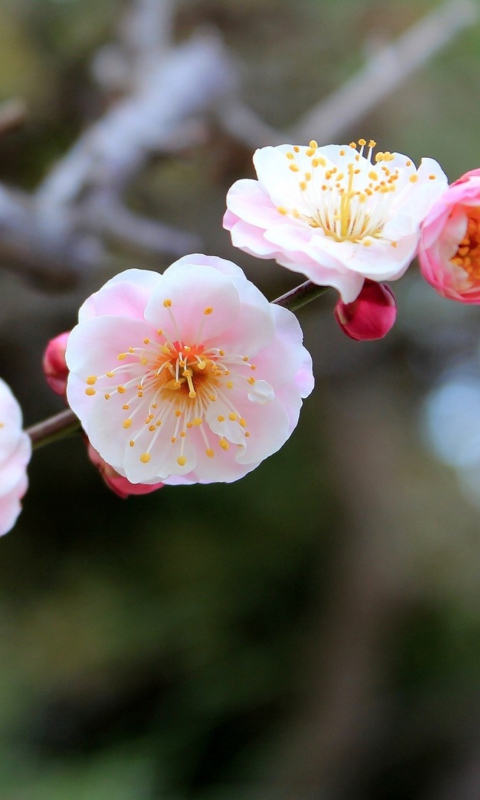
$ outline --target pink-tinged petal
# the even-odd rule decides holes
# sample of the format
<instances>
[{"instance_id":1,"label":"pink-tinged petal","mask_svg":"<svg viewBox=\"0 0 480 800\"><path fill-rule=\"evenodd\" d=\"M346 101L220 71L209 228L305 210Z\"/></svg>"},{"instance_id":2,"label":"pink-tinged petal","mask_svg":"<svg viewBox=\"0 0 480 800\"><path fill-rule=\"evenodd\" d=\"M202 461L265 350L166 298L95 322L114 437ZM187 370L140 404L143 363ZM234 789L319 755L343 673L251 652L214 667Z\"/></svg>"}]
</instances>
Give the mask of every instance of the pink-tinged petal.
<instances>
[{"instance_id":1,"label":"pink-tinged petal","mask_svg":"<svg viewBox=\"0 0 480 800\"><path fill-rule=\"evenodd\" d=\"M0 379L0 470L16 449L21 435L22 418L21 409L6 383Z\"/></svg>"},{"instance_id":2,"label":"pink-tinged petal","mask_svg":"<svg viewBox=\"0 0 480 800\"><path fill-rule=\"evenodd\" d=\"M280 224L283 218L267 192L258 181L244 179L233 184L227 194L227 205L232 218L227 217L227 222L234 222L233 217L237 218L257 227L266 228Z\"/></svg>"},{"instance_id":3,"label":"pink-tinged petal","mask_svg":"<svg viewBox=\"0 0 480 800\"><path fill-rule=\"evenodd\" d=\"M302 346L303 340L303 333L297 318L286 309L277 305L272 305L272 312L275 319L276 337L269 350L259 354L256 360L258 370L260 370L265 380L271 383L291 385L295 383L302 398L308 397L314 386L314 380L312 370L312 360L309 352ZM278 363L282 365L281 377L278 370Z\"/></svg>"},{"instance_id":4,"label":"pink-tinged petal","mask_svg":"<svg viewBox=\"0 0 480 800\"><path fill-rule=\"evenodd\" d=\"M276 147L269 146L258 150L254 153L253 161L261 187L269 197L274 207L283 206L285 196L291 197L291 205L303 208L304 202L296 172L292 172L292 164L287 157L287 153L292 151L292 145L281 145Z\"/></svg>"},{"instance_id":5,"label":"pink-tinged petal","mask_svg":"<svg viewBox=\"0 0 480 800\"><path fill-rule=\"evenodd\" d=\"M274 331L274 324L272 318L271 305L257 287L247 279L242 269L232 262L222 258L195 254L180 259L169 267L165 272L166 276L174 274L177 269L184 266L188 268L199 266L212 267L221 274L227 277L237 289L242 299L236 319L230 318L228 327L222 333L220 346L229 346L232 342L245 353L254 354L271 341ZM210 338L210 330L206 328L205 346L216 344ZM180 279L184 278L181 272Z\"/></svg>"},{"instance_id":6,"label":"pink-tinged petal","mask_svg":"<svg viewBox=\"0 0 480 800\"><path fill-rule=\"evenodd\" d=\"M127 446L124 453L123 466L127 479L133 483L145 483L159 478L163 483L169 475L184 475L195 469L197 459L198 441L198 430L185 438L181 452L179 448L178 442L172 442L172 428L165 424L152 445L153 438L156 434L150 432L146 426L141 430L140 435L136 438L134 447ZM146 463L141 460L142 455L147 452L151 455L150 460ZM178 461L180 451L185 459L183 466Z\"/></svg>"},{"instance_id":7,"label":"pink-tinged petal","mask_svg":"<svg viewBox=\"0 0 480 800\"><path fill-rule=\"evenodd\" d=\"M252 403L245 411L249 435L248 445L244 451L240 451L237 456L237 461L242 464L256 462L278 451L290 434L289 418L286 410L281 401L276 398L266 405Z\"/></svg>"},{"instance_id":8,"label":"pink-tinged petal","mask_svg":"<svg viewBox=\"0 0 480 800\"><path fill-rule=\"evenodd\" d=\"M13 528L22 509L21 500L27 491L28 485L28 480L25 473L17 484L7 493L0 496L0 535L6 534Z\"/></svg>"},{"instance_id":9,"label":"pink-tinged petal","mask_svg":"<svg viewBox=\"0 0 480 800\"><path fill-rule=\"evenodd\" d=\"M282 226L278 226L271 228L265 232L265 239L276 246L277 252L287 254L292 261L294 254L309 253L309 248L314 242L318 242L319 247L328 247L329 241L325 235L321 235L316 236L313 230L308 224L294 220L287 220ZM333 264L332 260L328 261L328 256L326 253L325 260L321 262L324 267L336 266L337 262ZM336 244L332 239L331 243Z\"/></svg>"},{"instance_id":10,"label":"pink-tinged petal","mask_svg":"<svg viewBox=\"0 0 480 800\"><path fill-rule=\"evenodd\" d=\"M233 227L239 220L237 216L228 209L227 209L224 214L222 222L223 226L226 230L231 231Z\"/></svg>"},{"instance_id":11,"label":"pink-tinged petal","mask_svg":"<svg viewBox=\"0 0 480 800\"><path fill-rule=\"evenodd\" d=\"M43 356L42 364L46 380L51 389L57 394L61 396L65 396L68 376L68 369L65 358L65 353L68 339L70 332L64 332L53 339L49 342Z\"/></svg>"},{"instance_id":12,"label":"pink-tinged petal","mask_svg":"<svg viewBox=\"0 0 480 800\"><path fill-rule=\"evenodd\" d=\"M361 249L349 243L344 252L343 266L363 277L369 278L376 281L393 280L400 278L405 272L415 255L418 243L418 234L406 236L397 242L395 248L390 241L371 239L368 245L362 244Z\"/></svg>"},{"instance_id":13,"label":"pink-tinged petal","mask_svg":"<svg viewBox=\"0 0 480 800\"><path fill-rule=\"evenodd\" d=\"M240 220L232 226L231 231L232 244L247 253L257 257L266 259L275 258L280 255L282 251L273 243L267 240L265 230L244 222Z\"/></svg>"},{"instance_id":14,"label":"pink-tinged petal","mask_svg":"<svg viewBox=\"0 0 480 800\"><path fill-rule=\"evenodd\" d=\"M17 485L24 474L27 466L31 457L31 442L29 436L25 433L20 432L17 444L14 451L9 456L9 457L0 464L0 496L9 493Z\"/></svg>"},{"instance_id":15,"label":"pink-tinged petal","mask_svg":"<svg viewBox=\"0 0 480 800\"><path fill-rule=\"evenodd\" d=\"M465 303L480 303L480 170L474 170L462 177L446 190L432 207L422 226L418 254L422 275L442 297Z\"/></svg>"},{"instance_id":16,"label":"pink-tinged petal","mask_svg":"<svg viewBox=\"0 0 480 800\"><path fill-rule=\"evenodd\" d=\"M121 469L126 448L131 437L127 430L123 428L124 420L128 418L128 414L123 411L124 400L123 396L117 392L112 392L109 399L105 400L104 392L97 391L95 395L89 396L85 394L85 379L71 371L69 376L67 394L69 405L78 417L92 445L102 456L107 463L116 469ZM144 417L149 412L145 409Z\"/></svg>"},{"instance_id":17,"label":"pink-tinged petal","mask_svg":"<svg viewBox=\"0 0 480 800\"><path fill-rule=\"evenodd\" d=\"M396 318L396 305L394 296L389 287L372 281L366 280L363 288L358 297L353 303L346 304L339 300L335 308L335 317L340 327L349 337L358 341L367 341L376 340L384 337L394 325Z\"/></svg>"},{"instance_id":18,"label":"pink-tinged petal","mask_svg":"<svg viewBox=\"0 0 480 800\"><path fill-rule=\"evenodd\" d=\"M90 459L99 471L106 485L116 494L123 499L127 498L131 495L140 495L149 494L163 487L164 483L146 484L132 484L128 479L121 475L109 465L105 461L90 443L88 443L88 454Z\"/></svg>"},{"instance_id":19,"label":"pink-tinged petal","mask_svg":"<svg viewBox=\"0 0 480 800\"><path fill-rule=\"evenodd\" d=\"M79 321L84 321L88 319L102 315L113 315L139 319L143 319L144 312L147 301L161 277L159 273L147 270L129 269L109 280L100 290L89 297L79 309Z\"/></svg>"},{"instance_id":20,"label":"pink-tinged petal","mask_svg":"<svg viewBox=\"0 0 480 800\"><path fill-rule=\"evenodd\" d=\"M272 341L275 329L270 304L263 298L264 302L263 306L247 302L241 305L237 318L228 329L224 331L217 341L217 345L224 349L230 349L235 346L235 351L254 359L257 352ZM215 345L213 339L209 338L205 343L206 347Z\"/></svg>"},{"instance_id":21,"label":"pink-tinged petal","mask_svg":"<svg viewBox=\"0 0 480 800\"><path fill-rule=\"evenodd\" d=\"M430 248L434 243L438 241L444 227L449 219L452 209L440 199L432 209L422 226L421 235L421 242L418 244L423 248ZM465 213L464 216L464 229L466 232L467 221Z\"/></svg>"},{"instance_id":22,"label":"pink-tinged petal","mask_svg":"<svg viewBox=\"0 0 480 800\"><path fill-rule=\"evenodd\" d=\"M22 415L20 407L7 384L0 378L0 535L7 533L14 525L21 510L20 501L27 489L28 483L26 470L31 456L31 442L29 436L22 431Z\"/></svg>"},{"instance_id":23,"label":"pink-tinged petal","mask_svg":"<svg viewBox=\"0 0 480 800\"><path fill-rule=\"evenodd\" d=\"M216 402L211 404L207 410L205 416L205 420L212 432L228 440L232 444L237 445L245 445L245 431L238 423L238 421L230 419L230 415L232 412L232 406L227 404L225 400L221 398L217 398ZM238 399L242 400L237 395L236 400L235 407L239 408Z\"/></svg>"},{"instance_id":24,"label":"pink-tinged petal","mask_svg":"<svg viewBox=\"0 0 480 800\"><path fill-rule=\"evenodd\" d=\"M361 274L350 271L343 267L336 269L323 267L317 262L312 259L303 261L293 262L283 256L278 262L280 264L295 272L302 273L317 285L333 287L338 291L345 302L352 302L358 295L364 282L364 278Z\"/></svg>"},{"instance_id":25,"label":"pink-tinged petal","mask_svg":"<svg viewBox=\"0 0 480 800\"><path fill-rule=\"evenodd\" d=\"M153 484L133 484L126 478L119 475L115 476L108 476L102 475L107 486L116 494L123 499L126 499L130 496L138 496L152 493L165 486L161 482Z\"/></svg>"},{"instance_id":26,"label":"pink-tinged petal","mask_svg":"<svg viewBox=\"0 0 480 800\"><path fill-rule=\"evenodd\" d=\"M280 306L273 306L275 317L277 335L269 350L259 354L256 359L257 371L261 373L267 381L276 383L276 396L282 403L288 413L290 430L294 429L297 423L302 403L302 398L308 397L314 386L311 355L302 347L303 333L296 317ZM277 363L282 363L282 383L279 382Z\"/></svg>"},{"instance_id":27,"label":"pink-tinged petal","mask_svg":"<svg viewBox=\"0 0 480 800\"><path fill-rule=\"evenodd\" d=\"M97 376L107 372L120 365L119 355L126 354L125 358L121 360L122 365L135 361L134 357L129 354L129 348L141 344L143 340L155 334L152 326L136 318L120 317L112 316L100 316L86 320L72 330L69 337L66 352L66 362L69 370L86 379L91 375ZM129 372L126 380L132 376Z\"/></svg>"},{"instance_id":28,"label":"pink-tinged petal","mask_svg":"<svg viewBox=\"0 0 480 800\"><path fill-rule=\"evenodd\" d=\"M226 275L235 280L240 280L243 285L251 283L247 279L242 269L232 261L219 257L195 253L183 257L174 262L165 270L164 275L172 276L178 268L187 266L188 267L209 267L214 269L221 274Z\"/></svg>"},{"instance_id":29,"label":"pink-tinged petal","mask_svg":"<svg viewBox=\"0 0 480 800\"><path fill-rule=\"evenodd\" d=\"M197 266L194 271L189 265L178 266L170 275L166 270L160 285L156 287L149 300L145 312L145 317L155 328L159 328L166 332L171 341L188 340L194 343L202 339L210 339L226 330L237 317L240 305L238 293L232 281L210 266Z\"/></svg>"},{"instance_id":30,"label":"pink-tinged petal","mask_svg":"<svg viewBox=\"0 0 480 800\"><path fill-rule=\"evenodd\" d=\"M204 450L199 449L197 455L197 464L195 470L183 476L176 475L170 476L165 482L166 485L189 485L193 483L197 483L206 484L215 482L230 483L240 479L257 467L263 459L247 464L240 464L236 459L237 451L236 447L231 446L228 451L216 449L213 457L207 456Z\"/></svg>"}]
</instances>

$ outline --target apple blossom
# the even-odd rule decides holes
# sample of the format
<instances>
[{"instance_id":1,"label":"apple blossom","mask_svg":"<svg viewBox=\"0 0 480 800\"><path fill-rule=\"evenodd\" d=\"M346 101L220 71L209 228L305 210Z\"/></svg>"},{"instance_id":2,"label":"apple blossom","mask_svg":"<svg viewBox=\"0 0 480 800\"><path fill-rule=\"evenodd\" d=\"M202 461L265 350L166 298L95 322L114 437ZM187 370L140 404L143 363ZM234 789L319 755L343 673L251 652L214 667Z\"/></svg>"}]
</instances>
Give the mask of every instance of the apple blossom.
<instances>
[{"instance_id":1,"label":"apple blossom","mask_svg":"<svg viewBox=\"0 0 480 800\"><path fill-rule=\"evenodd\" d=\"M31 442L29 437L22 429L22 413L19 405L7 384L0 378L0 535L6 534L13 527L21 510L20 500L24 495L28 486L28 482L26 470L31 454Z\"/></svg>"},{"instance_id":2,"label":"apple blossom","mask_svg":"<svg viewBox=\"0 0 480 800\"><path fill-rule=\"evenodd\" d=\"M359 341L369 341L383 338L390 330L396 321L396 304L394 294L388 286L366 279L361 291L356 300L347 304L339 300L335 307L335 317L340 327L349 337Z\"/></svg>"},{"instance_id":3,"label":"apple blossom","mask_svg":"<svg viewBox=\"0 0 480 800\"><path fill-rule=\"evenodd\" d=\"M84 303L79 313L79 322L68 338L66 360L70 371L67 388L68 403L78 416L93 447L110 467L133 484L230 482L240 478L281 447L296 426L302 401L313 389L311 358L302 344L302 334L297 319L289 310L269 303L238 266L223 259L195 254L181 258L163 273L130 269L110 280Z\"/></svg>"},{"instance_id":4,"label":"apple blossom","mask_svg":"<svg viewBox=\"0 0 480 800\"><path fill-rule=\"evenodd\" d=\"M480 168L467 173L451 185L436 202L423 222L418 255L422 274L426 281L432 285L441 296L465 303L480 303Z\"/></svg>"},{"instance_id":5,"label":"apple blossom","mask_svg":"<svg viewBox=\"0 0 480 800\"><path fill-rule=\"evenodd\" d=\"M429 158L423 159L418 170L408 157L399 153L377 152L372 164L374 141L369 141L367 155L363 155L366 141L361 138L359 151L356 144L319 146L313 140L308 147L287 145L261 148L255 152L253 159L258 180L238 180L228 192L224 227L231 232L233 245L260 258L275 258L280 265L304 274L314 283L336 287L345 303L355 301L366 277L374 281L395 280L404 274L416 252L421 222L447 185L447 179L437 162Z\"/></svg>"}]
</instances>

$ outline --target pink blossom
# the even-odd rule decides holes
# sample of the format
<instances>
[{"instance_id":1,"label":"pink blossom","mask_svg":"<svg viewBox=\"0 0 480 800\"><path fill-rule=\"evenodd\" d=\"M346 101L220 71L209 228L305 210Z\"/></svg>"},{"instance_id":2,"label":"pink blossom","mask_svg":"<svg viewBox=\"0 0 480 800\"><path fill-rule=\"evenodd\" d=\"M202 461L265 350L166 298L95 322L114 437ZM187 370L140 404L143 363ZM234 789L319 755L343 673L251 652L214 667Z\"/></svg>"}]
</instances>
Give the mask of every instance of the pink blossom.
<instances>
[{"instance_id":1,"label":"pink blossom","mask_svg":"<svg viewBox=\"0 0 480 800\"><path fill-rule=\"evenodd\" d=\"M313 140L308 147L287 145L258 149L253 158L258 180L238 180L228 192L224 227L230 231L234 245L251 254L266 259L272 258L285 267L304 274L316 284L333 286L339 291L344 302L349 303L356 299L366 278L376 281L393 280L402 276L416 253L422 221L447 185L447 180L439 165L431 159L423 159L418 170L409 158L398 153L378 152L372 164L374 141L369 141L368 154L364 155L365 140L360 140L360 151L355 144L319 147Z\"/></svg>"},{"instance_id":2,"label":"pink blossom","mask_svg":"<svg viewBox=\"0 0 480 800\"><path fill-rule=\"evenodd\" d=\"M0 535L6 534L13 527L21 510L20 500L24 495L28 486L28 482L26 470L31 454L31 442L29 436L22 431L22 413L19 405L7 384L0 378Z\"/></svg>"},{"instance_id":3,"label":"pink blossom","mask_svg":"<svg viewBox=\"0 0 480 800\"><path fill-rule=\"evenodd\" d=\"M52 390L57 394L65 397L68 374L68 370L65 359L65 353L69 332L65 332L50 340L44 353L42 364L46 380Z\"/></svg>"},{"instance_id":4,"label":"pink blossom","mask_svg":"<svg viewBox=\"0 0 480 800\"><path fill-rule=\"evenodd\" d=\"M396 304L394 295L390 288L384 284L376 283L367 279L357 299L351 303L346 304L339 300L335 308L335 318L342 329L349 337L359 341L367 341L383 338L390 330L396 321Z\"/></svg>"},{"instance_id":5,"label":"pink blossom","mask_svg":"<svg viewBox=\"0 0 480 800\"><path fill-rule=\"evenodd\" d=\"M441 296L465 303L480 303L480 168L467 173L449 187L436 202L422 225L421 238L419 248L419 259L422 275L432 285Z\"/></svg>"},{"instance_id":6,"label":"pink blossom","mask_svg":"<svg viewBox=\"0 0 480 800\"><path fill-rule=\"evenodd\" d=\"M79 313L79 322L69 336L66 358L70 372L67 389L68 402L80 419L89 440L107 464L133 484L233 482L247 473L282 446L297 424L302 401L313 389L311 358L303 346L301 329L293 313L269 303L236 265L221 258L193 255L178 260L162 274L132 269L118 275L84 303Z\"/></svg>"}]
</instances>

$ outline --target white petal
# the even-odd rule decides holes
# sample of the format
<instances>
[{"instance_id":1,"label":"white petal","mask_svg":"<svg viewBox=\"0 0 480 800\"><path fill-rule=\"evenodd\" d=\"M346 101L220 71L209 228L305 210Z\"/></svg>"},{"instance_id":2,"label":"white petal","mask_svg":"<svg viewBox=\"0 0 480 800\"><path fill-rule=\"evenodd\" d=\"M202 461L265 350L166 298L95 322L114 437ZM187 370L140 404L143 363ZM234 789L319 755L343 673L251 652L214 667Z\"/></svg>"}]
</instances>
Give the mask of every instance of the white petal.
<instances>
[{"instance_id":1,"label":"white petal","mask_svg":"<svg viewBox=\"0 0 480 800\"><path fill-rule=\"evenodd\" d=\"M240 303L238 292L232 281L213 268L206 266L191 267L185 264L175 268L170 275L167 271L162 277L162 281L153 291L145 311L145 317L156 328L160 328L174 341L180 339L187 343L194 344L213 337L225 331L238 316Z\"/></svg>"}]
</instances>

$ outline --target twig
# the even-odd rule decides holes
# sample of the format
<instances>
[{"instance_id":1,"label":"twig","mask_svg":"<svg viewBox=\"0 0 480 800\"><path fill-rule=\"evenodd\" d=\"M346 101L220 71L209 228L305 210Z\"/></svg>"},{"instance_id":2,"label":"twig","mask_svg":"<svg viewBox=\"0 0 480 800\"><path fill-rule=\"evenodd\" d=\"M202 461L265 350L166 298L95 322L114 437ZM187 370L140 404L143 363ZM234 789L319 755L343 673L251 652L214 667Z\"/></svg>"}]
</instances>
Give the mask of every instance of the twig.
<instances>
[{"instance_id":1,"label":"twig","mask_svg":"<svg viewBox=\"0 0 480 800\"><path fill-rule=\"evenodd\" d=\"M37 449L58 439L66 436L80 429L80 423L73 411L67 409L27 429L26 432L30 437L33 447Z\"/></svg>"},{"instance_id":2,"label":"twig","mask_svg":"<svg viewBox=\"0 0 480 800\"><path fill-rule=\"evenodd\" d=\"M370 58L364 67L349 81L303 116L292 128L291 135L293 141L307 141L313 137L324 143L331 141L363 117L384 98L391 93L415 71L426 63L462 31L478 20L478 6L473 0L451 0L427 14L394 42L388 44Z\"/></svg>"},{"instance_id":3,"label":"twig","mask_svg":"<svg viewBox=\"0 0 480 800\"><path fill-rule=\"evenodd\" d=\"M297 310L304 305L319 297L329 290L330 286L322 286L314 284L312 281L307 281L273 301L273 303L287 308L293 312Z\"/></svg>"},{"instance_id":4,"label":"twig","mask_svg":"<svg viewBox=\"0 0 480 800\"><path fill-rule=\"evenodd\" d=\"M222 96L230 95L237 83L236 70L219 36L213 33L196 35L176 47L170 43L174 0L133 0L123 22L120 41L109 47L103 85L109 91L114 88L117 100L101 118L87 129L48 173L34 194L13 191L0 183L0 257L7 268L11 267L45 288L69 288L87 271L97 271L105 263L107 252L105 240L113 235L129 246L179 256L191 249L201 249L199 237L130 212L122 203L123 192L153 154L175 152L203 141L206 135L206 116ZM9 128L20 120L20 106L5 108L4 129ZM0 105L0 136L2 132L2 109ZM125 95L118 99L120 89Z\"/></svg>"}]
</instances>

